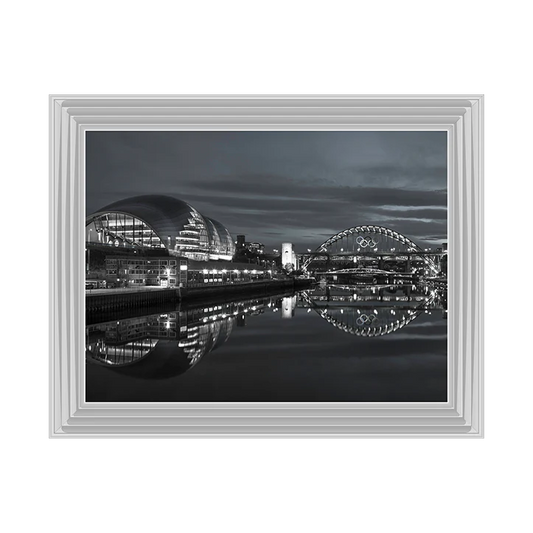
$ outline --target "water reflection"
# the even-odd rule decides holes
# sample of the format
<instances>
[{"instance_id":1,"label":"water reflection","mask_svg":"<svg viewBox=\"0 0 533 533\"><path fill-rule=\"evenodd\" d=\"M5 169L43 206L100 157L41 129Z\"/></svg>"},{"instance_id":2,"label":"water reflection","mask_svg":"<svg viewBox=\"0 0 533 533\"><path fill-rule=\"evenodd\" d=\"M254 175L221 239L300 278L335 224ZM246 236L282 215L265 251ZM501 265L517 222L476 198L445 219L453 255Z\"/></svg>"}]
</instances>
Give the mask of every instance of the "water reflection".
<instances>
[{"instance_id":1,"label":"water reflection","mask_svg":"<svg viewBox=\"0 0 533 533\"><path fill-rule=\"evenodd\" d=\"M88 363L103 366L123 374L144 379L164 379L180 375L197 365L202 358L228 341L234 327L245 327L249 318L269 312L279 312L282 319L293 319L298 312L307 313L315 312L320 318L344 333L364 337L380 337L391 334L407 326L421 315L437 312L446 319L446 292L427 285L413 285L378 287L374 286L359 286L321 285L311 291L212 304L199 303L181 307L171 312L151 314L147 316L114 320L88 326L86 330L86 358Z\"/></svg>"},{"instance_id":2,"label":"water reflection","mask_svg":"<svg viewBox=\"0 0 533 533\"><path fill-rule=\"evenodd\" d=\"M376 337L390 334L406 326L422 314L429 314L433 311L441 310L443 318L447 318L446 301L446 292L427 285L408 285L379 287L371 286L322 285L310 293L306 292L301 294L301 299L309 309L313 309L319 316L335 327L349 334L368 337Z\"/></svg>"}]
</instances>

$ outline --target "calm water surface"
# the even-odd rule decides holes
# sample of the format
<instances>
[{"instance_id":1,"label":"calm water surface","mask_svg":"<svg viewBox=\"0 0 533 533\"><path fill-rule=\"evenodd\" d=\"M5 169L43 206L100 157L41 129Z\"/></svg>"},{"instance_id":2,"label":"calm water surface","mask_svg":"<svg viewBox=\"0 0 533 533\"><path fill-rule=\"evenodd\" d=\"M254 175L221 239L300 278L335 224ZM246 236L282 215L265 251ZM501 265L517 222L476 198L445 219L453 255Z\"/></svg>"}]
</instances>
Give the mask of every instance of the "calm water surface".
<instances>
[{"instance_id":1,"label":"calm water surface","mask_svg":"<svg viewBox=\"0 0 533 533\"><path fill-rule=\"evenodd\" d=\"M442 402L447 400L447 322L442 295L426 287L323 287L314 291L227 302L204 302L176 309L153 310L146 316L101 322L87 327L86 376L87 402Z\"/></svg>"}]
</instances>

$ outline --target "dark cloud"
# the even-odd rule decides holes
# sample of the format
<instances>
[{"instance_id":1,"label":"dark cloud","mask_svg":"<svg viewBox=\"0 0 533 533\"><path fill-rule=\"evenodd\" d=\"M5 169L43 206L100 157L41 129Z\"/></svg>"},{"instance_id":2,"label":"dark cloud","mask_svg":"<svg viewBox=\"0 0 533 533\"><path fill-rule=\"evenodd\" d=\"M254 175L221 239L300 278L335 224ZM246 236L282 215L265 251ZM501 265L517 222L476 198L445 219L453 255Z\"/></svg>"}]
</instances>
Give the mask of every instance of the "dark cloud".
<instances>
[{"instance_id":1,"label":"dark cloud","mask_svg":"<svg viewBox=\"0 0 533 533\"><path fill-rule=\"evenodd\" d=\"M315 247L332 234L357 224L380 224L394 229L422 244L435 244L446 240L447 223L446 212L446 132L88 132L87 137L87 211L91 212L123 197L145 194L170 194L188 201L201 212L224 223L233 234L244 233L251 240L262 241L269 247L278 247L281 240L293 241L298 247Z\"/></svg>"}]
</instances>

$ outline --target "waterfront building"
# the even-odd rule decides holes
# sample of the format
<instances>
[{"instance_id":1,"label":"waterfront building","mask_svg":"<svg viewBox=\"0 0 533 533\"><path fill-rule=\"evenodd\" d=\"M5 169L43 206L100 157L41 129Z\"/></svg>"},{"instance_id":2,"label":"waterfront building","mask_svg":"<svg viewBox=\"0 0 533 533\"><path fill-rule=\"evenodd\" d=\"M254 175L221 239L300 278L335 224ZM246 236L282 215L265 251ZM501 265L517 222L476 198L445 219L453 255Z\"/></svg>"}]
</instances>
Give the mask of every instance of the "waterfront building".
<instances>
[{"instance_id":1,"label":"waterfront building","mask_svg":"<svg viewBox=\"0 0 533 533\"><path fill-rule=\"evenodd\" d=\"M235 244L227 228L219 222L202 214L189 204L176 198L162 195L147 195L127 198L101 208L86 219L86 242L89 246L94 245L124 250L149 251L161 251L175 257L181 257L197 261L223 260L230 261L235 253Z\"/></svg>"},{"instance_id":2,"label":"waterfront building","mask_svg":"<svg viewBox=\"0 0 533 533\"><path fill-rule=\"evenodd\" d=\"M123 287L155 286L172 288L173 287L185 286L187 281L187 260L177 258L172 256L154 257L129 256L110 256L106 257L106 284L108 288Z\"/></svg>"},{"instance_id":3,"label":"waterfront building","mask_svg":"<svg viewBox=\"0 0 533 533\"><path fill-rule=\"evenodd\" d=\"M264 254L264 246L262 243L254 242L246 242L244 246L249 251L256 254L260 254L260 255Z\"/></svg>"},{"instance_id":4,"label":"waterfront building","mask_svg":"<svg viewBox=\"0 0 533 533\"><path fill-rule=\"evenodd\" d=\"M146 286L155 286L169 288L174 288L192 286L203 286L264 280L272 279L272 270L259 265L253 265L242 263L232 263L216 261L196 261L170 256L155 257L151 256L123 255L110 255L105 258L105 279L107 288L130 288Z\"/></svg>"},{"instance_id":5,"label":"waterfront building","mask_svg":"<svg viewBox=\"0 0 533 533\"><path fill-rule=\"evenodd\" d=\"M239 234L241 235L237 235L237 239L235 243L236 247L238 253L249 252L255 254L260 255L264 254L264 244L257 242L247 242L245 235Z\"/></svg>"}]
</instances>

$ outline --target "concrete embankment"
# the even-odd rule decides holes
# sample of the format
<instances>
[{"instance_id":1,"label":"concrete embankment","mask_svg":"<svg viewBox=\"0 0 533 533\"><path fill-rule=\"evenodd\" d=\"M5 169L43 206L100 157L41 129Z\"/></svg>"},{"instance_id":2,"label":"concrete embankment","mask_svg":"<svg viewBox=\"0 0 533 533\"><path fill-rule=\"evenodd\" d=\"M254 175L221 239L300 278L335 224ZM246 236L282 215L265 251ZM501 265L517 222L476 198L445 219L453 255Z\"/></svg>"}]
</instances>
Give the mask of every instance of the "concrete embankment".
<instances>
[{"instance_id":1,"label":"concrete embankment","mask_svg":"<svg viewBox=\"0 0 533 533\"><path fill-rule=\"evenodd\" d=\"M272 280L235 284L193 287L177 289L144 290L134 291L128 290L120 291L100 292L96 294L86 293L86 313L87 323L91 323L96 316L112 314L119 311L147 310L161 308L168 309L181 301L185 303L197 300L209 300L214 298L247 297L258 297L264 295L274 294L283 291L294 291L306 289L312 285L312 280L300 279L288 279L284 280Z\"/></svg>"}]
</instances>

